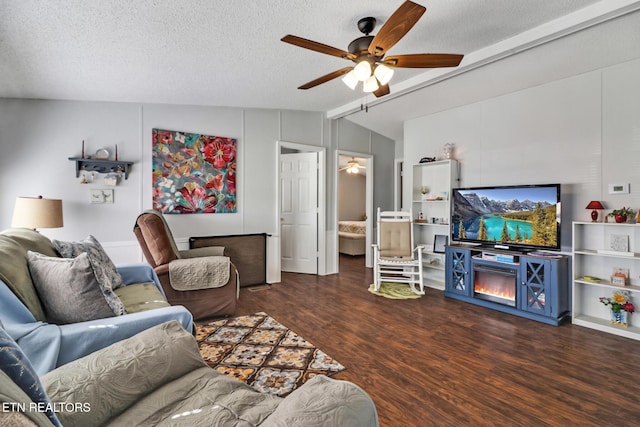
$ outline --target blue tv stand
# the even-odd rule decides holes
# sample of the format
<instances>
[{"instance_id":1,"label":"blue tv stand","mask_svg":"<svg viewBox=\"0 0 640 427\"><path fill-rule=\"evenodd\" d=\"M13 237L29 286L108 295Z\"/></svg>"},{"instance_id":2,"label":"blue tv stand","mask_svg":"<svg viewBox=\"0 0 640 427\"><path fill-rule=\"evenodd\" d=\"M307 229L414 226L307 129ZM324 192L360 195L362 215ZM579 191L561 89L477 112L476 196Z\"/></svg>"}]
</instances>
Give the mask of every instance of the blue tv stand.
<instances>
[{"instance_id":1,"label":"blue tv stand","mask_svg":"<svg viewBox=\"0 0 640 427\"><path fill-rule=\"evenodd\" d=\"M570 304L568 270L568 257L560 254L537 255L491 249L465 245L449 245L446 250L445 296L522 317L553 325L557 325L570 318Z\"/></svg>"}]
</instances>

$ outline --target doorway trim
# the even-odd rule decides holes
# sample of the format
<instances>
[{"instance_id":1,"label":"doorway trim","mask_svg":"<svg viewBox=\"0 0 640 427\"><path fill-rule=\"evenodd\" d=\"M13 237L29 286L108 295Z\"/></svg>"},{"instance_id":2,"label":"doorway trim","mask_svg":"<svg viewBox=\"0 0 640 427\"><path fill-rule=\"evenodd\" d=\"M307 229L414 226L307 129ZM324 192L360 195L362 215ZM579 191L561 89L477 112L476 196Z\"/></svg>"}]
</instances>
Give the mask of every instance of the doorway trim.
<instances>
[{"instance_id":1,"label":"doorway trim","mask_svg":"<svg viewBox=\"0 0 640 427\"><path fill-rule=\"evenodd\" d=\"M406 202L403 198L403 188L406 184L405 180L404 159L400 158L401 159L395 159L394 164L394 209L396 211L400 211L406 206Z\"/></svg>"},{"instance_id":2,"label":"doorway trim","mask_svg":"<svg viewBox=\"0 0 640 427\"><path fill-rule=\"evenodd\" d=\"M356 152L343 150L336 150L334 162L335 166L334 175L335 173L333 202L335 223L334 226L334 233L335 250L332 251L334 258L334 264L339 274L339 243L338 230L339 186L339 156L357 157L366 159L365 200L366 226L366 230L365 247L366 251L365 256L365 266L370 269L373 265L372 258L372 254L370 249L373 242L373 176L374 172L373 167L373 154Z\"/></svg>"},{"instance_id":3,"label":"doorway trim","mask_svg":"<svg viewBox=\"0 0 640 427\"><path fill-rule=\"evenodd\" d=\"M318 275L326 275L326 242L325 238L326 204L326 182L325 175L326 153L326 147L316 146L285 141L277 140L277 146L276 173L276 192L277 196L276 211L276 217L278 237L277 254L278 271L282 272L281 255L282 232L281 229L281 192L280 185L281 173L280 169L281 153L283 148L293 149L303 152L314 152L318 153L317 163L318 179L318 189L317 236L317 257L318 262L317 269Z\"/></svg>"}]
</instances>

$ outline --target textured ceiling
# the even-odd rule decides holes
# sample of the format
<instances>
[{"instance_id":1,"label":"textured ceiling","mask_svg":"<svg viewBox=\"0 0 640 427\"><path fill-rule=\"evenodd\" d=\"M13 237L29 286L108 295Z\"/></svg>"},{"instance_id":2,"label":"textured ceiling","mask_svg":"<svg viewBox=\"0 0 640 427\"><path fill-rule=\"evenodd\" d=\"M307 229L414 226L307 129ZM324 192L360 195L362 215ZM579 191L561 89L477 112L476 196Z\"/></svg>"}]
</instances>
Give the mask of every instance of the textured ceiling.
<instances>
[{"instance_id":1,"label":"textured ceiling","mask_svg":"<svg viewBox=\"0 0 640 427\"><path fill-rule=\"evenodd\" d=\"M205 0L95 0L0 0L0 97L185 104L332 111L363 99L361 93L351 91L338 79L306 91L295 89L300 85L351 63L335 57L321 54L280 42L282 35L291 34L345 49L350 41L360 36L355 23L362 17L372 16L379 20L377 30L402 2L386 0L265 0L261 1ZM462 53L471 58L475 52L585 8L605 3L592 0L434 0L417 2L427 7L427 11L414 28L388 53ZM408 79L419 79L425 70L399 70L391 82L392 91ZM607 3L639 3L622 0L606 0ZM395 100L385 104L390 111Z\"/></svg>"}]
</instances>

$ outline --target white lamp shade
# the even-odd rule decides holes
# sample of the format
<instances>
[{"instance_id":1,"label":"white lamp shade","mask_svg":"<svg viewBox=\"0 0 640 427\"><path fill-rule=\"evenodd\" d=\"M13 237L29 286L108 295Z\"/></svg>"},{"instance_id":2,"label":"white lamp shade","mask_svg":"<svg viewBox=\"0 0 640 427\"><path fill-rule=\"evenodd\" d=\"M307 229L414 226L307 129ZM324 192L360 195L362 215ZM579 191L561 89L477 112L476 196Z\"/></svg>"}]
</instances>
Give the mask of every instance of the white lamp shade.
<instances>
[{"instance_id":1,"label":"white lamp shade","mask_svg":"<svg viewBox=\"0 0 640 427\"><path fill-rule=\"evenodd\" d=\"M357 85L359 81L355 74L354 70L351 70L350 72L345 75L342 79L342 80L350 89L354 90Z\"/></svg>"},{"instance_id":2,"label":"white lamp shade","mask_svg":"<svg viewBox=\"0 0 640 427\"><path fill-rule=\"evenodd\" d=\"M16 199L12 221L12 227L22 227L34 229L41 228L56 228L63 227L63 221L62 200L56 199L45 199L40 196L39 198L17 197Z\"/></svg>"},{"instance_id":3,"label":"white lamp shade","mask_svg":"<svg viewBox=\"0 0 640 427\"><path fill-rule=\"evenodd\" d=\"M364 82L363 87L363 91L368 93L376 91L379 87L378 83L375 76L371 76Z\"/></svg>"},{"instance_id":4,"label":"white lamp shade","mask_svg":"<svg viewBox=\"0 0 640 427\"><path fill-rule=\"evenodd\" d=\"M368 79L371 75L371 65L368 61L364 60L360 62L354 67L353 71L356 77L359 81L364 81Z\"/></svg>"},{"instance_id":5,"label":"white lamp shade","mask_svg":"<svg viewBox=\"0 0 640 427\"><path fill-rule=\"evenodd\" d=\"M388 67L383 64L379 64L374 70L374 74L378 81L383 85L387 84L391 79L393 77L394 71L394 70Z\"/></svg>"}]
</instances>

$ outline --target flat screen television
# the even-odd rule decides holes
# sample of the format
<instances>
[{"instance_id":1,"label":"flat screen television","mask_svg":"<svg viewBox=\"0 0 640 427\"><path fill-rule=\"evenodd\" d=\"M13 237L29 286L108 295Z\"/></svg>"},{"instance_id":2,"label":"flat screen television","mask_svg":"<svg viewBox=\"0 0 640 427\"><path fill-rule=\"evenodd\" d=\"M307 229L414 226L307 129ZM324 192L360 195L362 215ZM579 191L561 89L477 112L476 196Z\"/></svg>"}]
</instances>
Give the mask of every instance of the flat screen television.
<instances>
[{"instance_id":1,"label":"flat screen television","mask_svg":"<svg viewBox=\"0 0 640 427\"><path fill-rule=\"evenodd\" d=\"M535 185L500 186L452 189L451 202L451 240L455 242L469 242L502 249L524 250L529 249L560 250L561 190L560 184Z\"/></svg>"}]
</instances>

